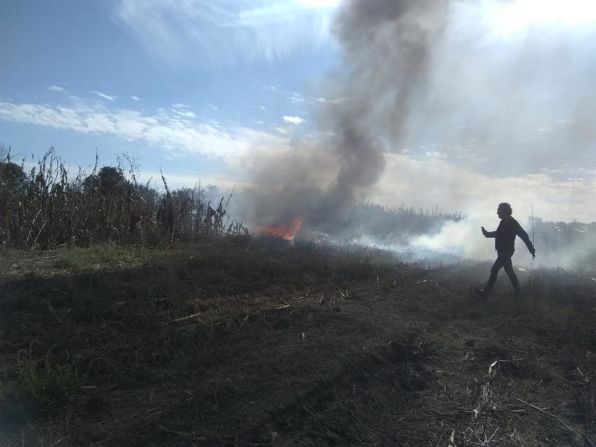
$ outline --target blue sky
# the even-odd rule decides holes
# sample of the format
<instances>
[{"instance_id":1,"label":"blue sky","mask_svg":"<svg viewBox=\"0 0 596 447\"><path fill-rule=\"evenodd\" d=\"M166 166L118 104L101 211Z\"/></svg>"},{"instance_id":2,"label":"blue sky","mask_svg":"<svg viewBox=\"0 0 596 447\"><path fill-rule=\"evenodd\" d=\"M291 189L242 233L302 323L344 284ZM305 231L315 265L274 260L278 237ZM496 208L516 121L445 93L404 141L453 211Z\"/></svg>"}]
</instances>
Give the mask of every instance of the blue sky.
<instances>
[{"instance_id":1,"label":"blue sky","mask_svg":"<svg viewBox=\"0 0 596 447\"><path fill-rule=\"evenodd\" d=\"M11 145L15 158L42 154L52 145L68 165L90 167L98 150L102 164L114 164L118 155L127 152L138 162L143 178L156 177L161 166L173 185L191 185L199 180L224 186L241 185L250 180L250 156L261 151L282 151L296 146L296 140L317 139L326 132L316 124L320 109L338 99L326 96L330 73L347 72L340 45L333 34L333 22L342 0L7 0L0 3L0 143ZM446 38L437 46L425 89L409 111L408 144L395 148L389 140L386 150L387 166L380 181L371 192L371 198L391 204L453 208L465 212L487 202L486 212L494 215L494 203L514 196L527 209L532 202L540 215L556 219L596 220L596 212L586 204L596 193L596 3L592 0L480 0L456 2Z\"/></svg>"},{"instance_id":2,"label":"blue sky","mask_svg":"<svg viewBox=\"0 0 596 447\"><path fill-rule=\"evenodd\" d=\"M236 167L234 163L254 145L285 144L288 138L313 128L308 114L317 100L314 93L321 78L338 63L338 50L330 32L333 3L301 1L210 1L70 0L42 1L25 0L2 2L0 11L0 141L11 146L15 155L41 154L52 145L68 164L88 166L93 163L96 148L104 164L114 163L116 154L129 153L139 162L142 171L156 172L160 168L188 184L190 177L221 179Z\"/></svg>"}]
</instances>

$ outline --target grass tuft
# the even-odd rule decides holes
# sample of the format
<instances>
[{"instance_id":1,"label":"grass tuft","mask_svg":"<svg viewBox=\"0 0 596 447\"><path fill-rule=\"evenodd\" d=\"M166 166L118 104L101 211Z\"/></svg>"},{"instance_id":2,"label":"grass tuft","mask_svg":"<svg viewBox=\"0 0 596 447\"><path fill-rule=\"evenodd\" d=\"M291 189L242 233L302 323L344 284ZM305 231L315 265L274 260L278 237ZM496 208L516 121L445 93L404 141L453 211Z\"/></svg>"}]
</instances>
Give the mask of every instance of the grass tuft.
<instances>
[{"instance_id":1,"label":"grass tuft","mask_svg":"<svg viewBox=\"0 0 596 447\"><path fill-rule=\"evenodd\" d=\"M54 414L60 411L80 387L82 380L74 365L43 362L32 358L31 353L27 353L23 350L19 352L19 357L17 373L17 389L24 401L28 403L30 407L36 408L45 413Z\"/></svg>"}]
</instances>

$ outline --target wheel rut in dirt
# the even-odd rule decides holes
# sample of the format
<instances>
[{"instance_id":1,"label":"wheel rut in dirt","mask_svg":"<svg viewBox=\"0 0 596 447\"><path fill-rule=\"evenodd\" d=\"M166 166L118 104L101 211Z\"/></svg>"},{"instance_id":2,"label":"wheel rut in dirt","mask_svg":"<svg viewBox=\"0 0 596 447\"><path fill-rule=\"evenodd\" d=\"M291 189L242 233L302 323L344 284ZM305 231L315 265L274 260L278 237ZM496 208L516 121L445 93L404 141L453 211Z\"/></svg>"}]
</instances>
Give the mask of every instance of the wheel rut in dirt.
<instances>
[{"instance_id":1,"label":"wheel rut in dirt","mask_svg":"<svg viewBox=\"0 0 596 447\"><path fill-rule=\"evenodd\" d=\"M432 370L429 365L430 347L420 342L413 336L402 336L369 352L355 353L344 359L342 367L284 405L272 411L269 417L242 433L236 439L255 443L277 441L283 444L284 439L292 439L291 445L314 445L321 444L334 445L359 444L375 438L379 442L399 442L400 421L404 415L403 409L417 406L419 392L427 388L432 378Z\"/></svg>"}]
</instances>

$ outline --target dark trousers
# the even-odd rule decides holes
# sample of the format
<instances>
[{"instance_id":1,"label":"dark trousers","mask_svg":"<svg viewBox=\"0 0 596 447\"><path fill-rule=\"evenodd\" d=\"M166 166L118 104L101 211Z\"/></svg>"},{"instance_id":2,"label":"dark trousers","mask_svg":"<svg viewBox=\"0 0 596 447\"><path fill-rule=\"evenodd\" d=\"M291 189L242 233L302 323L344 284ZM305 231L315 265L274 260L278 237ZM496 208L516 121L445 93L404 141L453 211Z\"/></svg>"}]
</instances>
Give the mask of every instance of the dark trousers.
<instances>
[{"instance_id":1,"label":"dark trousers","mask_svg":"<svg viewBox=\"0 0 596 447\"><path fill-rule=\"evenodd\" d=\"M518 279L513 269L511 257L513 256L513 253L506 253L498 252L498 257L491 269L490 277L487 282L483 291L485 295L488 295L495 283L499 272L502 267L507 274L514 288L516 293L519 293L520 287Z\"/></svg>"}]
</instances>

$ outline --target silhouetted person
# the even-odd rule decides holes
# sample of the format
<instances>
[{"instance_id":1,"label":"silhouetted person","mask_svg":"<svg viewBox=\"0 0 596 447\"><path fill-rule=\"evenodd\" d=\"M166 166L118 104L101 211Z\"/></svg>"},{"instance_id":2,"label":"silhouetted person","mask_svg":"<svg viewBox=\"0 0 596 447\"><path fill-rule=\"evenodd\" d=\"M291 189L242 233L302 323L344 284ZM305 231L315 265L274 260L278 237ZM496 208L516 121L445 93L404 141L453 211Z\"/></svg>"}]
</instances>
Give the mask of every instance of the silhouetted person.
<instances>
[{"instance_id":1,"label":"silhouetted person","mask_svg":"<svg viewBox=\"0 0 596 447\"><path fill-rule=\"evenodd\" d=\"M532 256L535 257L535 249L526 232L516 220L512 216L512 207L507 203L502 203L498 205L497 213L501 221L496 231L489 232L483 227L481 227L483 235L487 238L495 238L495 247L498 256L491 270L490 276L483 290L473 288L476 293L485 298L488 296L496 280L500 269L504 268L515 290L516 296L520 294L520 287L519 282L513 268L511 259L514 253L514 242L517 235L523 240Z\"/></svg>"}]
</instances>

